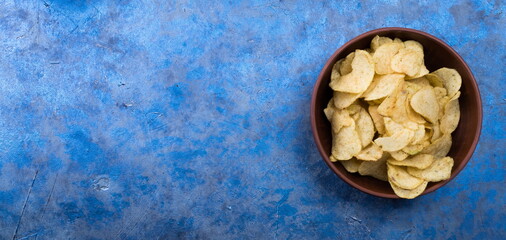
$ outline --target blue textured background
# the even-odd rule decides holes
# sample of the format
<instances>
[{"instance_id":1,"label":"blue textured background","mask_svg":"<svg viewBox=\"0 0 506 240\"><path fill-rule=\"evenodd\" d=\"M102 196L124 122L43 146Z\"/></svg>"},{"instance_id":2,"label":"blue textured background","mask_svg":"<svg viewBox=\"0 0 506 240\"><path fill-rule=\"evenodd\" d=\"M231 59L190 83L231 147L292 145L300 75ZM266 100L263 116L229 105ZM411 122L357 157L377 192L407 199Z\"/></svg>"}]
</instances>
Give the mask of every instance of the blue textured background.
<instances>
[{"instance_id":1,"label":"blue textured background","mask_svg":"<svg viewBox=\"0 0 506 240\"><path fill-rule=\"evenodd\" d=\"M0 239L224 239L309 239L340 238L363 239L497 239L506 237L506 149L506 43L506 5L504 1L367 1L344 1L340 3L322 3L318 1L224 1L54 0L26 1L0 0ZM327 58L342 44L365 31L386 26L410 27L428 32L444 40L457 50L469 64L479 83L484 105L484 120L481 141L471 161L456 179L438 191L411 201L381 199L362 193L343 182L324 164L313 143L309 120L309 103L313 85Z\"/></svg>"}]
</instances>

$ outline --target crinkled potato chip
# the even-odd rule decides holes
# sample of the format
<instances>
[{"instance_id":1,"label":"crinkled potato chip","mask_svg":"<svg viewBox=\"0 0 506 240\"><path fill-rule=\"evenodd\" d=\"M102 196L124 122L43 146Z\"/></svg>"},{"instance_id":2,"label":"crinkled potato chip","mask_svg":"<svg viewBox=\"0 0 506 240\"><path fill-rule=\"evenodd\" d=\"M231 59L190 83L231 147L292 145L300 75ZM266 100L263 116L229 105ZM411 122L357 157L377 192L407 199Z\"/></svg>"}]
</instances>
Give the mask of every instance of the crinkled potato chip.
<instances>
[{"instance_id":1,"label":"crinkled potato chip","mask_svg":"<svg viewBox=\"0 0 506 240\"><path fill-rule=\"evenodd\" d=\"M441 68L433 72L433 74L437 75L441 80L444 86L447 90L448 94L449 97L453 97L454 94L460 89L462 82L461 76L460 75L455 69L445 68Z\"/></svg>"},{"instance_id":2,"label":"crinkled potato chip","mask_svg":"<svg viewBox=\"0 0 506 240\"><path fill-rule=\"evenodd\" d=\"M333 100L334 98L334 104L336 108L341 109L349 107L352 104L361 96L361 93L356 94L354 93L349 93L334 91Z\"/></svg>"},{"instance_id":3,"label":"crinkled potato chip","mask_svg":"<svg viewBox=\"0 0 506 240\"><path fill-rule=\"evenodd\" d=\"M423 144L410 144L408 145L402 149L402 151L410 155L414 155L417 154L423 150L424 146Z\"/></svg>"},{"instance_id":4,"label":"crinkled potato chip","mask_svg":"<svg viewBox=\"0 0 506 240\"><path fill-rule=\"evenodd\" d=\"M414 94L410 102L411 106L413 110L421 115L425 118L432 123L437 122L439 114L439 104L435 94L433 88L429 87L425 87Z\"/></svg>"},{"instance_id":5,"label":"crinkled potato chip","mask_svg":"<svg viewBox=\"0 0 506 240\"><path fill-rule=\"evenodd\" d=\"M352 93L361 93L365 91L371 83L374 76L374 64L370 55L366 51L360 50L356 50L351 66L352 66L352 71L346 75L342 75L336 82L331 81L330 87L335 91L345 92Z\"/></svg>"},{"instance_id":6,"label":"crinkled potato chip","mask_svg":"<svg viewBox=\"0 0 506 240\"><path fill-rule=\"evenodd\" d=\"M434 124L433 126L432 124L431 135L431 140L429 141L434 142L442 136L442 133L440 129L440 125L438 124Z\"/></svg>"},{"instance_id":7,"label":"crinkled potato chip","mask_svg":"<svg viewBox=\"0 0 506 240\"><path fill-rule=\"evenodd\" d=\"M339 161L347 171L351 173L355 173L358 172L359 167L362 162L363 161L358 160L354 158L353 158L349 160Z\"/></svg>"},{"instance_id":8,"label":"crinkled potato chip","mask_svg":"<svg viewBox=\"0 0 506 240\"><path fill-rule=\"evenodd\" d=\"M379 159L383 156L383 152L381 148L373 142L371 142L371 144L366 147L362 149L362 151L357 154L356 157L358 159L366 161L375 161Z\"/></svg>"},{"instance_id":9,"label":"crinkled potato chip","mask_svg":"<svg viewBox=\"0 0 506 240\"><path fill-rule=\"evenodd\" d=\"M412 40L408 40L404 42L404 45L406 49L411 49L415 51L417 51L423 54L423 47L419 42Z\"/></svg>"},{"instance_id":10,"label":"crinkled potato chip","mask_svg":"<svg viewBox=\"0 0 506 240\"><path fill-rule=\"evenodd\" d=\"M373 138L375 133L374 126L373 122L369 114L365 109L361 108L359 112L357 114L358 116L356 120L356 128L360 138L363 147L365 147L370 144Z\"/></svg>"},{"instance_id":11,"label":"crinkled potato chip","mask_svg":"<svg viewBox=\"0 0 506 240\"><path fill-rule=\"evenodd\" d=\"M392 73L394 72L391 67L391 63L392 59L399 51L399 50L403 48L403 44L401 43L391 42L393 43L386 43L378 47L374 53L372 57L373 61L375 65L375 72L378 74L387 74Z\"/></svg>"},{"instance_id":12,"label":"crinkled potato chip","mask_svg":"<svg viewBox=\"0 0 506 240\"><path fill-rule=\"evenodd\" d=\"M334 113L334 109L335 107L333 101L334 103L334 99L332 98L331 98L327 105L327 106L324 110L324 114L325 114L327 119L331 122L332 116Z\"/></svg>"},{"instance_id":13,"label":"crinkled potato chip","mask_svg":"<svg viewBox=\"0 0 506 240\"><path fill-rule=\"evenodd\" d=\"M345 58L341 64L339 69L341 75L345 75L351 73L353 69L352 67L352 63L355 56L355 52L352 52Z\"/></svg>"},{"instance_id":14,"label":"crinkled potato chip","mask_svg":"<svg viewBox=\"0 0 506 240\"><path fill-rule=\"evenodd\" d=\"M416 130L415 131L414 138L413 136L412 144L418 144L422 142L423 142L426 133L425 128L425 126L420 124L421 125L418 125Z\"/></svg>"},{"instance_id":15,"label":"crinkled potato chip","mask_svg":"<svg viewBox=\"0 0 506 240\"><path fill-rule=\"evenodd\" d=\"M412 199L418 196L423 193L423 192L426 188L428 183L429 182L425 181L424 182L417 187L417 188L410 190L401 188L392 183L390 183L390 184L396 195L402 198L408 199Z\"/></svg>"},{"instance_id":16,"label":"crinkled potato chip","mask_svg":"<svg viewBox=\"0 0 506 240\"><path fill-rule=\"evenodd\" d=\"M406 189L413 189L417 187L423 183L424 181L423 179L416 177L413 176L408 173L405 167L392 165L387 163L387 170L388 178L389 182L390 182L401 188Z\"/></svg>"},{"instance_id":17,"label":"crinkled potato chip","mask_svg":"<svg viewBox=\"0 0 506 240\"><path fill-rule=\"evenodd\" d=\"M414 132L408 129L404 129L400 131L399 131L388 137L380 137L373 141L380 146L381 146L384 151L396 151L400 150L409 144L412 139L414 135Z\"/></svg>"},{"instance_id":18,"label":"crinkled potato chip","mask_svg":"<svg viewBox=\"0 0 506 240\"><path fill-rule=\"evenodd\" d=\"M406 159L406 158L410 155L406 153L401 150L397 151L395 151L389 152L392 158L393 158L398 161L402 161Z\"/></svg>"},{"instance_id":19,"label":"crinkled potato chip","mask_svg":"<svg viewBox=\"0 0 506 240\"><path fill-rule=\"evenodd\" d=\"M420 169L412 167L407 168L408 173L412 175L423 179L432 182L436 182L448 179L451 177L451 171L454 164L453 158L449 157L445 157L443 158L437 159L428 167L424 169Z\"/></svg>"},{"instance_id":20,"label":"crinkled potato chip","mask_svg":"<svg viewBox=\"0 0 506 240\"><path fill-rule=\"evenodd\" d=\"M444 86L442 80L438 77L440 76L430 73L426 75L425 74L425 78L429 81L431 86L435 87L439 87L443 88Z\"/></svg>"},{"instance_id":21,"label":"crinkled potato chip","mask_svg":"<svg viewBox=\"0 0 506 240\"><path fill-rule=\"evenodd\" d=\"M369 101L378 99L383 98L391 94L396 88L399 84L404 78L404 74L388 74L386 75L377 75L373 78L373 82L370 85L375 87L369 90L371 91L366 91L363 96L365 101Z\"/></svg>"},{"instance_id":22,"label":"crinkled potato chip","mask_svg":"<svg viewBox=\"0 0 506 240\"><path fill-rule=\"evenodd\" d=\"M340 71L340 67L343 61L343 59L339 60L338 60L333 66L331 73L331 80L329 86L330 86L337 83L337 82L341 76Z\"/></svg>"},{"instance_id":23,"label":"crinkled potato chip","mask_svg":"<svg viewBox=\"0 0 506 240\"><path fill-rule=\"evenodd\" d=\"M405 83L401 81L395 90L381 102L378 107L378 113L382 115L382 116L389 117L392 115L392 112L395 107L398 93L403 89L404 84Z\"/></svg>"},{"instance_id":24,"label":"crinkled potato chip","mask_svg":"<svg viewBox=\"0 0 506 240\"><path fill-rule=\"evenodd\" d=\"M419 154L405 159L405 160L401 161L398 161L394 159L388 159L387 162L391 165L401 166L418 168L419 169L424 169L428 167L433 163L435 159L432 155L424 154Z\"/></svg>"},{"instance_id":25,"label":"crinkled potato chip","mask_svg":"<svg viewBox=\"0 0 506 240\"><path fill-rule=\"evenodd\" d=\"M444 114L440 121L440 127L443 134L450 134L457 128L460 118L460 108L458 98L452 100L447 103L444 109Z\"/></svg>"},{"instance_id":26,"label":"crinkled potato chip","mask_svg":"<svg viewBox=\"0 0 506 240\"><path fill-rule=\"evenodd\" d=\"M412 76L417 76L420 71L423 64L424 64L423 57L423 52L419 52L412 49L406 48L402 48L404 49L400 49L396 55L392 57L391 62L391 69L396 72L400 73L404 73L409 76L414 77Z\"/></svg>"},{"instance_id":27,"label":"crinkled potato chip","mask_svg":"<svg viewBox=\"0 0 506 240\"><path fill-rule=\"evenodd\" d=\"M361 175L366 176L370 176L383 181L388 181L388 179L386 161L388 157L388 154L384 154L379 160L375 161L365 161L359 166L358 173Z\"/></svg>"},{"instance_id":28,"label":"crinkled potato chip","mask_svg":"<svg viewBox=\"0 0 506 240\"><path fill-rule=\"evenodd\" d=\"M402 131L404 128L404 126L394 121L390 118L389 117L383 117L386 133L387 136L390 136L397 132Z\"/></svg>"},{"instance_id":29,"label":"crinkled potato chip","mask_svg":"<svg viewBox=\"0 0 506 240\"><path fill-rule=\"evenodd\" d=\"M335 109L331 120L332 130L333 133L338 133L343 127L347 127L355 124L349 113L347 110L339 110Z\"/></svg>"},{"instance_id":30,"label":"crinkled potato chip","mask_svg":"<svg viewBox=\"0 0 506 240\"><path fill-rule=\"evenodd\" d=\"M378 36L375 36L371 42L371 49L374 51L380 46L386 43L391 43L394 41L390 38L386 37L382 37L377 35Z\"/></svg>"},{"instance_id":31,"label":"crinkled potato chip","mask_svg":"<svg viewBox=\"0 0 506 240\"><path fill-rule=\"evenodd\" d=\"M433 142L430 145L423 149L421 153L434 155L437 158L445 157L448 153L450 150L452 144L452 140L451 135L447 134L444 134L444 135Z\"/></svg>"},{"instance_id":32,"label":"crinkled potato chip","mask_svg":"<svg viewBox=\"0 0 506 240\"><path fill-rule=\"evenodd\" d=\"M374 125L376 129L379 134L385 134L385 126L383 118L384 117L380 115L377 110L378 106L376 105L370 105L368 109L369 111L369 113L373 121Z\"/></svg>"},{"instance_id":33,"label":"crinkled potato chip","mask_svg":"<svg viewBox=\"0 0 506 240\"><path fill-rule=\"evenodd\" d=\"M348 160L352 158L352 157L360 152L362 148L359 136L355 128L355 123L353 120L351 126L342 127L338 133L333 133L332 150L332 155L335 159L340 160Z\"/></svg>"}]
</instances>

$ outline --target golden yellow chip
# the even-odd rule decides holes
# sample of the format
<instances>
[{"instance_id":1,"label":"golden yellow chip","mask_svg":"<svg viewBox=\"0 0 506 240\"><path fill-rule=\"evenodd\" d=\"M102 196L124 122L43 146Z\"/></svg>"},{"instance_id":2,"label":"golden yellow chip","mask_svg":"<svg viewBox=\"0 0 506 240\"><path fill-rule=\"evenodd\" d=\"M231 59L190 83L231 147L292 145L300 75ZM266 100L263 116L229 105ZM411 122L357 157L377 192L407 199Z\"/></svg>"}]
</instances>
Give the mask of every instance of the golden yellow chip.
<instances>
[{"instance_id":1,"label":"golden yellow chip","mask_svg":"<svg viewBox=\"0 0 506 240\"><path fill-rule=\"evenodd\" d=\"M412 40L408 40L404 42L404 45L406 49L410 49L416 51L417 51L423 54L423 47L419 42Z\"/></svg>"},{"instance_id":2,"label":"golden yellow chip","mask_svg":"<svg viewBox=\"0 0 506 240\"><path fill-rule=\"evenodd\" d=\"M439 114L439 104L435 94L433 88L429 87L425 87L414 94L410 102L411 106L414 111L418 113L424 117L429 121L433 123L437 122Z\"/></svg>"},{"instance_id":3,"label":"golden yellow chip","mask_svg":"<svg viewBox=\"0 0 506 240\"><path fill-rule=\"evenodd\" d=\"M401 166L418 168L419 169L424 169L428 167L434 162L434 158L432 155L424 154L419 154L414 156L407 158L402 161L398 161L394 159L388 159L388 163L391 165Z\"/></svg>"},{"instance_id":4,"label":"golden yellow chip","mask_svg":"<svg viewBox=\"0 0 506 240\"><path fill-rule=\"evenodd\" d=\"M388 152L396 151L400 150L408 145L411 141L414 135L414 132L408 129L404 129L402 130L397 132L390 136L386 137L380 137L373 141L378 145L381 146L384 151L390 151Z\"/></svg>"},{"instance_id":5,"label":"golden yellow chip","mask_svg":"<svg viewBox=\"0 0 506 240\"><path fill-rule=\"evenodd\" d=\"M383 118L384 117L380 115L377 110L378 106L376 105L370 105L368 109L369 111L369 113L373 121L375 127L379 134L385 134L385 126Z\"/></svg>"},{"instance_id":6,"label":"golden yellow chip","mask_svg":"<svg viewBox=\"0 0 506 240\"><path fill-rule=\"evenodd\" d=\"M335 99L331 98L327 105L327 106L324 110L324 114L325 114L327 119L331 122L332 116L334 113L334 111L335 107L333 102L334 100Z\"/></svg>"},{"instance_id":7,"label":"golden yellow chip","mask_svg":"<svg viewBox=\"0 0 506 240\"><path fill-rule=\"evenodd\" d=\"M443 88L444 86L442 80L438 77L440 76L430 73L426 75L425 74L425 78L430 82L431 86L435 87L439 87Z\"/></svg>"},{"instance_id":8,"label":"golden yellow chip","mask_svg":"<svg viewBox=\"0 0 506 240\"><path fill-rule=\"evenodd\" d=\"M430 142L434 142L439 139L442 135L442 133L440 129L440 125L439 124L436 124L432 125L431 133L431 137Z\"/></svg>"},{"instance_id":9,"label":"golden yellow chip","mask_svg":"<svg viewBox=\"0 0 506 240\"><path fill-rule=\"evenodd\" d=\"M372 88L370 88L363 94L364 100L369 101L383 98L389 95L394 91L401 81L403 81L404 75L402 74L388 74L386 75L376 75L373 79L371 86L375 86Z\"/></svg>"},{"instance_id":10,"label":"golden yellow chip","mask_svg":"<svg viewBox=\"0 0 506 240\"><path fill-rule=\"evenodd\" d=\"M420 178L412 176L407 172L406 167L397 166L389 164L387 163L387 170L388 178L389 182L390 182L401 188L406 189L414 189L420 185L424 182L424 180Z\"/></svg>"},{"instance_id":11,"label":"golden yellow chip","mask_svg":"<svg viewBox=\"0 0 506 240\"><path fill-rule=\"evenodd\" d=\"M359 112L356 115L356 129L359 135L362 144L362 148L368 146L371 142L373 138L375 133L374 126L373 122L369 114L365 109L361 108Z\"/></svg>"},{"instance_id":12,"label":"golden yellow chip","mask_svg":"<svg viewBox=\"0 0 506 240\"><path fill-rule=\"evenodd\" d=\"M394 121L390 118L389 117L383 117L386 133L387 136L390 136L397 132L402 131L404 128L404 126Z\"/></svg>"},{"instance_id":13,"label":"golden yellow chip","mask_svg":"<svg viewBox=\"0 0 506 240\"><path fill-rule=\"evenodd\" d=\"M412 144L418 144L422 142L423 142L424 138L426 134L425 126L421 124L419 125L417 125L412 142Z\"/></svg>"},{"instance_id":14,"label":"golden yellow chip","mask_svg":"<svg viewBox=\"0 0 506 240\"><path fill-rule=\"evenodd\" d=\"M372 143L368 146L362 149L362 151L357 154L356 157L357 159L367 161L376 161L382 157L383 156L383 152L381 148L373 142L370 142Z\"/></svg>"},{"instance_id":15,"label":"golden yellow chip","mask_svg":"<svg viewBox=\"0 0 506 240\"><path fill-rule=\"evenodd\" d=\"M343 161L339 161L347 171L351 173L355 173L358 172L359 167L362 162L363 161L358 160L354 158L351 158L353 159Z\"/></svg>"},{"instance_id":16,"label":"golden yellow chip","mask_svg":"<svg viewBox=\"0 0 506 240\"><path fill-rule=\"evenodd\" d=\"M394 41L390 38L386 37L381 37L377 35L376 35L371 42L371 49L374 51L380 46L386 43L391 43Z\"/></svg>"},{"instance_id":17,"label":"golden yellow chip","mask_svg":"<svg viewBox=\"0 0 506 240\"><path fill-rule=\"evenodd\" d=\"M355 56L355 52L352 52L344 59L340 66L339 70L341 75L345 75L351 73L353 69L352 67L352 63Z\"/></svg>"},{"instance_id":18,"label":"golden yellow chip","mask_svg":"<svg viewBox=\"0 0 506 240\"><path fill-rule=\"evenodd\" d=\"M365 91L371 83L374 76L374 64L370 55L366 51L360 50L356 50L351 64L352 70L350 73L340 76L337 81L331 81L330 86L334 91L346 92L351 93L361 93Z\"/></svg>"},{"instance_id":19,"label":"golden yellow chip","mask_svg":"<svg viewBox=\"0 0 506 240\"><path fill-rule=\"evenodd\" d=\"M423 179L427 181L435 182L444 180L449 179L451 175L451 171L454 164L454 160L450 157L446 157L437 159L428 167L424 169L420 169L412 167L407 168L408 173L412 175Z\"/></svg>"},{"instance_id":20,"label":"golden yellow chip","mask_svg":"<svg viewBox=\"0 0 506 240\"><path fill-rule=\"evenodd\" d=\"M452 144L452 140L451 135L447 134L444 134L443 136L439 138L423 149L421 153L428 154L430 154L437 158L441 158L446 156L450 150Z\"/></svg>"},{"instance_id":21,"label":"golden yellow chip","mask_svg":"<svg viewBox=\"0 0 506 240\"><path fill-rule=\"evenodd\" d=\"M342 127L339 132L333 133L332 148L331 152L333 157L338 160L348 160L360 152L362 148L360 139L358 134L355 128L355 123L353 120L351 125Z\"/></svg>"},{"instance_id":22,"label":"golden yellow chip","mask_svg":"<svg viewBox=\"0 0 506 240\"><path fill-rule=\"evenodd\" d=\"M349 107L352 104L361 96L361 93L356 94L354 93L346 93L342 92L334 91L333 97L334 101L334 104L337 109L341 109Z\"/></svg>"},{"instance_id":23,"label":"golden yellow chip","mask_svg":"<svg viewBox=\"0 0 506 240\"><path fill-rule=\"evenodd\" d=\"M382 115L383 116L388 117L392 116L392 112L395 107L398 93L403 89L404 85L404 81L401 81L395 90L381 102L378 107L378 113Z\"/></svg>"},{"instance_id":24,"label":"golden yellow chip","mask_svg":"<svg viewBox=\"0 0 506 240\"><path fill-rule=\"evenodd\" d=\"M401 48L395 56L392 57L391 62L391 68L394 72L403 73L407 75L412 77L417 76L420 71L423 64L424 64L423 57L423 53L409 48Z\"/></svg>"},{"instance_id":25,"label":"golden yellow chip","mask_svg":"<svg viewBox=\"0 0 506 240\"><path fill-rule=\"evenodd\" d=\"M384 154L379 160L375 161L365 161L359 166L358 173L361 175L366 176L370 176L383 181L388 181L387 170L386 161L388 157L388 154Z\"/></svg>"},{"instance_id":26,"label":"golden yellow chip","mask_svg":"<svg viewBox=\"0 0 506 240\"><path fill-rule=\"evenodd\" d=\"M402 151L410 155L414 155L417 154L422 151L425 146L422 144L410 144L408 145L402 149Z\"/></svg>"},{"instance_id":27,"label":"golden yellow chip","mask_svg":"<svg viewBox=\"0 0 506 240\"><path fill-rule=\"evenodd\" d=\"M441 68L432 73L436 75L441 79L441 80L444 86L447 90L448 94L449 97L453 97L461 87L462 81L460 74L454 69L446 68Z\"/></svg>"},{"instance_id":28,"label":"golden yellow chip","mask_svg":"<svg viewBox=\"0 0 506 240\"><path fill-rule=\"evenodd\" d=\"M406 153L401 150L397 151L395 151L389 152L392 158L398 161L402 161L406 159L406 158L410 155Z\"/></svg>"},{"instance_id":29,"label":"golden yellow chip","mask_svg":"<svg viewBox=\"0 0 506 240\"><path fill-rule=\"evenodd\" d=\"M410 190L401 188L392 183L390 183L390 184L396 195L402 198L408 199L412 199L418 196L423 193L427 186L428 182L426 181L424 181L424 182L414 189Z\"/></svg>"},{"instance_id":30,"label":"golden yellow chip","mask_svg":"<svg viewBox=\"0 0 506 240\"><path fill-rule=\"evenodd\" d=\"M457 128L460 118L460 108L458 98L452 100L447 103L444 109L444 114L440 122L441 131L445 134L450 134Z\"/></svg>"},{"instance_id":31,"label":"golden yellow chip","mask_svg":"<svg viewBox=\"0 0 506 240\"><path fill-rule=\"evenodd\" d=\"M331 121L332 131L334 133L338 133L343 127L347 127L352 125L354 122L349 113L346 109L340 110L334 109Z\"/></svg>"},{"instance_id":32,"label":"golden yellow chip","mask_svg":"<svg viewBox=\"0 0 506 240\"><path fill-rule=\"evenodd\" d=\"M387 74L392 73L394 72L391 67L391 62L393 57L397 54L399 50L403 48L403 44L401 43L391 42L393 43L386 43L378 47L374 53L372 57L373 61L375 65L375 72L378 74Z\"/></svg>"}]
</instances>

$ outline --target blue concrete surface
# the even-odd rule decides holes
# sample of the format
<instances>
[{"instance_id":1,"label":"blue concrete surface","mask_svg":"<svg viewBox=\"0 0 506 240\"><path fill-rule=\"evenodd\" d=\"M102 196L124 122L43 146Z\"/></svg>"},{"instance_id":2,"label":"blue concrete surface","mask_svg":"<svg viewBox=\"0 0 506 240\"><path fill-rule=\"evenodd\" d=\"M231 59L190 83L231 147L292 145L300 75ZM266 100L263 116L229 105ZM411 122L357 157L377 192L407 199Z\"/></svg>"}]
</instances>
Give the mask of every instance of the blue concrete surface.
<instances>
[{"instance_id":1,"label":"blue concrete surface","mask_svg":"<svg viewBox=\"0 0 506 240\"><path fill-rule=\"evenodd\" d=\"M506 5L504 1L414 1L376 0L327 2L298 0L246 1L47 0L0 0L0 239L470 239L506 239L506 149L506 42ZM365 31L386 26L410 27L428 32L452 45L469 64L479 82L484 106L484 120L481 140L471 161L456 179L438 191L411 201L380 199L351 188L328 169L315 148L309 124L309 102L314 82L325 61L342 44Z\"/></svg>"}]
</instances>

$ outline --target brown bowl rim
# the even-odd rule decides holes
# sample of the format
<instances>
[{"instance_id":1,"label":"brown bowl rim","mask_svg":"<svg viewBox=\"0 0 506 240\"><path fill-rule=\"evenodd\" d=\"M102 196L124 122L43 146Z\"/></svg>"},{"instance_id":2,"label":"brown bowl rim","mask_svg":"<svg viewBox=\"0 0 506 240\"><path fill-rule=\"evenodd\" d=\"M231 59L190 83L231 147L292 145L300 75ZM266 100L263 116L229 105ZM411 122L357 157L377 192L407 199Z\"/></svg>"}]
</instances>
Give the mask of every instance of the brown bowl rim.
<instances>
[{"instance_id":1,"label":"brown bowl rim","mask_svg":"<svg viewBox=\"0 0 506 240\"><path fill-rule=\"evenodd\" d=\"M345 175L341 173L325 153L316 128L316 114L315 109L317 92L323 80L324 70L328 68L334 58L351 44L367 36L380 34L389 31L404 31L411 32L422 35L438 43L451 51L464 66L464 67L471 79L470 86L477 94L476 100L478 104L478 126L475 132L475 136L471 146L468 151L464 159L453 171L450 178L444 181L439 182L427 188L421 195L424 195L432 192L442 187L456 177L465 167L471 158L475 150L481 134L483 113L481 95L475 78L470 68L464 60L453 48L443 41L432 35L422 31L408 28L396 27L386 27L368 31L355 37L347 42L335 51L331 57L327 60L318 77L313 89L311 101L310 115L311 119L311 126L314 139L320 154L323 158L325 162L332 170L336 174L343 180L350 185L361 191L377 197L399 199L398 195L382 193L363 187L348 179Z\"/></svg>"}]
</instances>

